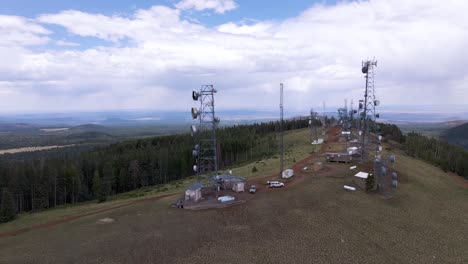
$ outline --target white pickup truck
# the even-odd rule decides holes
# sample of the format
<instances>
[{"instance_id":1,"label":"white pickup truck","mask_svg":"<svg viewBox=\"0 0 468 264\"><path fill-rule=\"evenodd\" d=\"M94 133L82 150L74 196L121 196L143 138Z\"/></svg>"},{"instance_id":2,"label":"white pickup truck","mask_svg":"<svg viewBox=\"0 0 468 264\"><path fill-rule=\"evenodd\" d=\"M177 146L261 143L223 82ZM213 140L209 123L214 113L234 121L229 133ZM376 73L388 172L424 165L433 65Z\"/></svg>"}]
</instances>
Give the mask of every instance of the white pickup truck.
<instances>
[{"instance_id":1,"label":"white pickup truck","mask_svg":"<svg viewBox=\"0 0 468 264\"><path fill-rule=\"evenodd\" d=\"M267 184L269 188L277 188L284 187L284 183L277 181L267 181Z\"/></svg>"}]
</instances>

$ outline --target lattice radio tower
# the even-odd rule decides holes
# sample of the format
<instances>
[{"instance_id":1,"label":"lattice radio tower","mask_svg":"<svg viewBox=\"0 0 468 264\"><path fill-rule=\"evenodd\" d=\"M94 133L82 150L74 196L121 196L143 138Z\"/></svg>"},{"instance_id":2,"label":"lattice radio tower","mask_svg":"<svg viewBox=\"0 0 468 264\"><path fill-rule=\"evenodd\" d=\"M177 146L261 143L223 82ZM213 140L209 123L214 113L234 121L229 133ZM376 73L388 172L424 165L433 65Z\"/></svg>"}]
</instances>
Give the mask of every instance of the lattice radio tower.
<instances>
[{"instance_id":1,"label":"lattice radio tower","mask_svg":"<svg viewBox=\"0 0 468 264\"><path fill-rule=\"evenodd\" d=\"M218 91L211 85L202 85L199 91L194 90L192 93L192 97L194 101L200 101L200 107L198 108L193 107L191 111L193 119L198 119L198 126L192 125L191 128L191 135L195 138L197 143L193 151L193 155L196 159L196 163L193 167L194 172L196 172L198 181L200 180L200 175L209 172L213 171L216 175L218 171L217 152L216 130L219 120L215 115L215 104L214 95Z\"/></svg>"},{"instance_id":2,"label":"lattice radio tower","mask_svg":"<svg viewBox=\"0 0 468 264\"><path fill-rule=\"evenodd\" d=\"M363 110L361 114L362 122L360 133L361 133L361 155L362 161L372 160L374 169L374 190L377 190L382 184L384 179L385 173L381 173L384 169L384 164L382 164L382 157L381 155L382 147L380 142L382 138L379 134L377 123L376 121L379 115L376 111L376 107L380 105L380 101L376 97L374 82L374 70L377 65L377 61L374 60L362 61L362 72L365 76L366 84L365 89L364 100L360 101L359 108ZM371 130L376 134L373 138L371 135ZM373 157L369 156L373 153Z\"/></svg>"},{"instance_id":3,"label":"lattice radio tower","mask_svg":"<svg viewBox=\"0 0 468 264\"><path fill-rule=\"evenodd\" d=\"M359 102L359 109L362 110L361 115L362 123L360 132L361 148L361 157L362 161L368 161L368 152L367 148L371 145L371 143L376 140L371 140L370 135L371 126L375 132L376 130L376 118L379 117L376 111L375 107L379 105L379 101L376 99L374 81L374 69L377 65L377 61L371 60L362 62L362 73L365 74L365 87L364 100ZM377 148L374 149L377 151ZM376 155L379 153L375 153Z\"/></svg>"}]
</instances>

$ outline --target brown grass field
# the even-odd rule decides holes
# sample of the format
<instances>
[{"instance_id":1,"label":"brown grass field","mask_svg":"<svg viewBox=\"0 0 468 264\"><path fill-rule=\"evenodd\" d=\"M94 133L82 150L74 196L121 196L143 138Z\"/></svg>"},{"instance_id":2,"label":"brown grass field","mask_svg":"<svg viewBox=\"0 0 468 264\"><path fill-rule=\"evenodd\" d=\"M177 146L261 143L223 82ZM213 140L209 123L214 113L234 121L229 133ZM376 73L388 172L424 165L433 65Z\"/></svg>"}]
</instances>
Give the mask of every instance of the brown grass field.
<instances>
[{"instance_id":1,"label":"brown grass field","mask_svg":"<svg viewBox=\"0 0 468 264\"><path fill-rule=\"evenodd\" d=\"M353 185L347 165L328 165L334 168L327 173L304 173L305 177L289 188L257 193L253 199L234 207L196 211L177 209L169 207L177 196L147 200L99 213L92 214L46 228L38 228L22 234L0 238L0 263L468 263L468 191L441 170L395 150L397 157L395 167L404 179L394 196L390 198L377 194L368 194L362 191L347 192L342 189L344 184ZM298 162L309 155L306 150L311 148L307 142L308 132L304 130L288 135L295 142L305 142L290 149L290 153ZM277 164L277 159L272 159L263 166L256 165L259 170L256 175L248 175L251 179L270 175ZM42 213L44 218L50 213L56 215L47 219L60 219L60 214L54 211ZM253 165L249 163L236 171L248 173ZM82 206L79 213L86 212L87 207ZM99 221L108 217L115 221ZM112 202L99 207L113 206ZM294 156L296 149L302 155ZM12 229L11 225L3 231Z\"/></svg>"}]
</instances>

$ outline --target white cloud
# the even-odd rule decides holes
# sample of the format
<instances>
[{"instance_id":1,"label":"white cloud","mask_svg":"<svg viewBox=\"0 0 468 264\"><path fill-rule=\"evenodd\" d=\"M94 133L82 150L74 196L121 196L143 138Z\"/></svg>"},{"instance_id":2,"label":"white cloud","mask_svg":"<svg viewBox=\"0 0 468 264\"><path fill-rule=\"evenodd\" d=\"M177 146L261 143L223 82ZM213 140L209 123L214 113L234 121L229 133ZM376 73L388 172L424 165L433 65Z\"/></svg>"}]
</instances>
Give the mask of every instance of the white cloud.
<instances>
[{"instance_id":1,"label":"white cloud","mask_svg":"<svg viewBox=\"0 0 468 264\"><path fill-rule=\"evenodd\" d=\"M269 22L260 22L249 25L250 24L240 23L228 22L217 27L217 30L224 33L238 34L241 35L250 35L258 37L262 37L271 36L271 31L275 25L273 23Z\"/></svg>"},{"instance_id":2,"label":"white cloud","mask_svg":"<svg viewBox=\"0 0 468 264\"><path fill-rule=\"evenodd\" d=\"M356 101L362 96L364 83L360 71L361 60L374 57L379 61L376 73L377 94L384 105L395 104L466 104L468 97L468 53L464 52L468 44L468 21L461 10L468 10L468 1L429 1L377 0L368 2L345 2L331 6L315 5L295 17L282 21L230 22L211 28L182 19L179 10L161 6L136 11L132 14L108 16L71 10L38 16L37 21L16 17L7 19L20 22L0 26L8 36L0 41L0 55L4 63L0 65L0 88L4 109L84 110L132 108L185 109L193 104L189 95L191 90L207 83L214 84L218 89L217 108L277 108L279 82L284 82L287 93L286 106L290 109L308 109L313 106L319 107L324 99L330 105L341 105L345 97ZM47 43L53 34L45 28L50 24L62 26L76 39L83 38L98 38L100 44L87 48L80 46L63 46L60 50L46 49L32 49L27 45ZM68 43L61 38L53 43ZM104 46L102 40L111 45Z\"/></svg>"},{"instance_id":3,"label":"white cloud","mask_svg":"<svg viewBox=\"0 0 468 264\"><path fill-rule=\"evenodd\" d=\"M175 5L177 9L184 10L188 10L193 9L197 11L201 11L205 10L210 9L214 10L217 13L223 14L228 11L234 10L238 7L237 3L233 0L182 0Z\"/></svg>"},{"instance_id":4,"label":"white cloud","mask_svg":"<svg viewBox=\"0 0 468 264\"><path fill-rule=\"evenodd\" d=\"M51 32L39 25L33 21L22 17L14 16L0 15L0 46L13 46L18 45L22 46L35 45L39 45L47 43L49 40L49 38L45 36L51 33Z\"/></svg>"},{"instance_id":5,"label":"white cloud","mask_svg":"<svg viewBox=\"0 0 468 264\"><path fill-rule=\"evenodd\" d=\"M80 46L80 44L75 42L71 42L62 40L59 40L55 41L55 44L59 46L67 46L71 47L76 46L74 47L79 46Z\"/></svg>"}]
</instances>

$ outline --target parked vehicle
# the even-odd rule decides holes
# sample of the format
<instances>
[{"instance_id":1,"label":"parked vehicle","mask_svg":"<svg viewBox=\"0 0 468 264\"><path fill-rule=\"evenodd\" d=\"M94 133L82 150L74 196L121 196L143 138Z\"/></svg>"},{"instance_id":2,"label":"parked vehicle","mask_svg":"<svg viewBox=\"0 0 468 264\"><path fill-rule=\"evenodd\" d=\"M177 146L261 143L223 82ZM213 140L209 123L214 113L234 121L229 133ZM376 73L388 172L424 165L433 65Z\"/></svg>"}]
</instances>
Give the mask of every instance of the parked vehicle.
<instances>
[{"instance_id":1,"label":"parked vehicle","mask_svg":"<svg viewBox=\"0 0 468 264\"><path fill-rule=\"evenodd\" d=\"M276 181L271 181L273 182L269 182L269 186L267 187L273 188L277 188L284 187L284 183Z\"/></svg>"},{"instance_id":2,"label":"parked vehicle","mask_svg":"<svg viewBox=\"0 0 468 264\"><path fill-rule=\"evenodd\" d=\"M269 185L273 183L279 183L279 181L268 181L267 180L266 185Z\"/></svg>"},{"instance_id":3,"label":"parked vehicle","mask_svg":"<svg viewBox=\"0 0 468 264\"><path fill-rule=\"evenodd\" d=\"M251 185L249 191L251 193L256 193L257 189L258 188L254 185Z\"/></svg>"}]
</instances>

